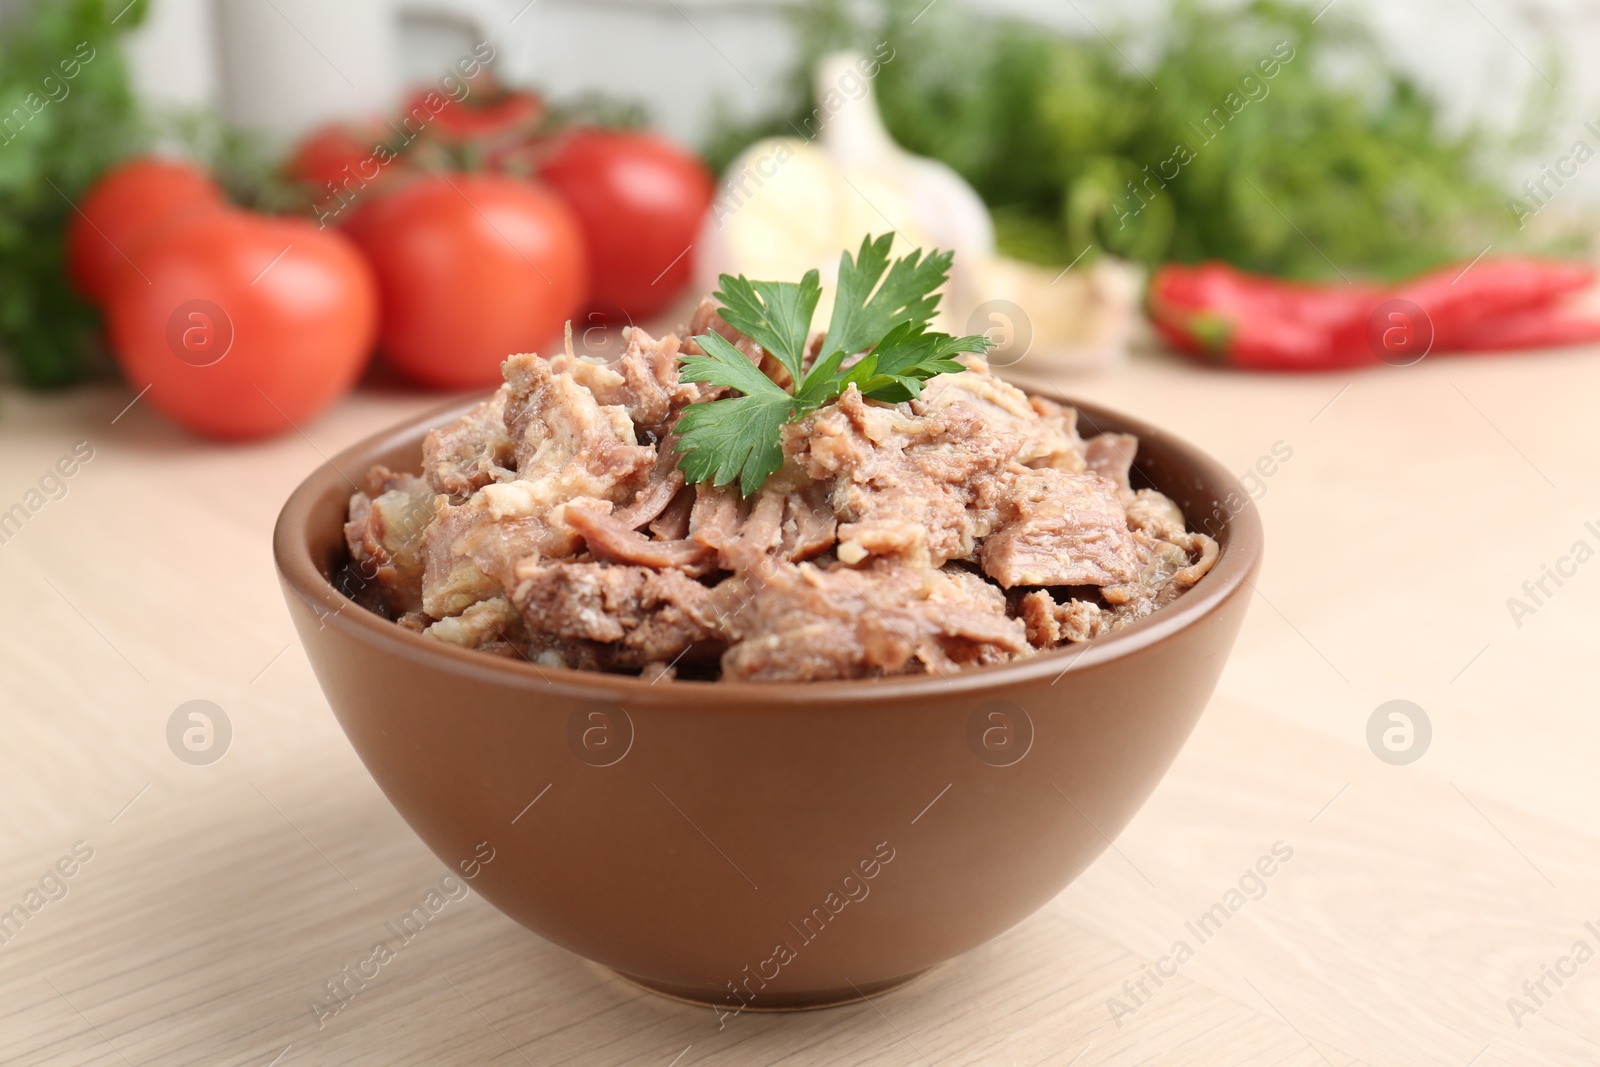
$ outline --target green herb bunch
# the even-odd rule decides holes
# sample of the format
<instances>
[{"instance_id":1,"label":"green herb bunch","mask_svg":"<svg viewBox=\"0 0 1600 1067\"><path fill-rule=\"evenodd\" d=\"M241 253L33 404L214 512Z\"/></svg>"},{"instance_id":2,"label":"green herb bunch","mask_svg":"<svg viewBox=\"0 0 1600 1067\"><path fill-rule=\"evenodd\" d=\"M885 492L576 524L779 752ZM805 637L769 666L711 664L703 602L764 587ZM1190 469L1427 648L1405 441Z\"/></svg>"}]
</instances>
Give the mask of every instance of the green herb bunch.
<instances>
[{"instance_id":1,"label":"green herb bunch","mask_svg":"<svg viewBox=\"0 0 1600 1067\"><path fill-rule=\"evenodd\" d=\"M820 352L808 369L805 362L812 320L821 295L819 272L813 269L798 282L753 281L723 274L717 294L720 318L761 345L788 373L794 388L782 388L720 334L712 332L694 338L702 354L680 356L683 379L728 387L742 394L688 406L677 424L680 467L690 484L708 481L720 487L738 480L742 496L753 495L782 464L781 429L843 394L853 384L865 397L894 403L917 398L926 379L967 369L953 357L962 353L986 353L991 343L981 336L956 337L928 330L954 255L949 252L926 255L918 249L889 265L893 234L866 238L856 256L842 254L835 304ZM865 352L847 369L845 360Z\"/></svg>"},{"instance_id":2,"label":"green herb bunch","mask_svg":"<svg viewBox=\"0 0 1600 1067\"><path fill-rule=\"evenodd\" d=\"M759 135L793 136L818 106L808 79L819 55L842 46L870 50L886 41L896 50L874 81L885 124L905 149L947 162L971 182L993 211L1005 251L1036 262L1066 264L1089 247L1146 263L1220 259L1245 269L1299 278L1398 277L1478 253L1491 240L1502 248L1516 229L1495 164L1546 138L1553 100L1540 83L1525 104L1518 142L1500 144L1481 130L1449 131L1436 100L1386 58L1375 31L1340 7L1319 15L1324 2L1173 0L1169 12L1134 35L1115 31L1068 36L1036 24L981 15L974 4L889 0L882 4L808 0L798 10L801 45L790 111L751 125L725 121L707 151L718 166ZM1203 119L1219 107L1225 128L1206 130Z\"/></svg>"},{"instance_id":3,"label":"green herb bunch","mask_svg":"<svg viewBox=\"0 0 1600 1067\"><path fill-rule=\"evenodd\" d=\"M15 378L32 387L56 387L79 379L96 360L98 315L72 291L64 269L64 234L75 212L73 205L102 171L146 145L146 131L140 122L118 38L142 19L149 0L36 0L8 11L0 28L0 355L8 358ZM77 73L66 78L62 62Z\"/></svg>"}]
</instances>

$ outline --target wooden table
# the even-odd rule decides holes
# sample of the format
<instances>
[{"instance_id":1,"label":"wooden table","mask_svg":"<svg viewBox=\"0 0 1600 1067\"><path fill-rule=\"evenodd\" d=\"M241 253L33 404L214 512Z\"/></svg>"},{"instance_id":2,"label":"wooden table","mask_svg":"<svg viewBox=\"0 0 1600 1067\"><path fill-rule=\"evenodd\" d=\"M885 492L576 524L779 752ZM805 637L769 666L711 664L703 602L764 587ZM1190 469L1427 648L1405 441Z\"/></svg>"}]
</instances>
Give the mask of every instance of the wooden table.
<instances>
[{"instance_id":1,"label":"wooden table","mask_svg":"<svg viewBox=\"0 0 1600 1067\"><path fill-rule=\"evenodd\" d=\"M1513 359L1447 360L1341 376L1255 377L1208 373L1153 356L1068 389L1172 428L1240 470L1292 449L1262 485L1269 554L1253 610L1206 717L1166 781L1107 855L1047 907L1002 938L872 1003L797 1015L744 1015L719 1032L714 1014L645 993L527 933L475 896L453 904L338 1014L319 1024L308 1004L446 873L382 798L337 728L291 630L269 557L269 528L288 491L325 455L438 399L365 390L300 432L249 448L200 445L116 389L52 398L0 395L0 511L11 506L80 440L94 453L0 550L1 645L0 910L22 903L60 859L74 872L0 949L0 1061L9 1064L697 1064L1416 1065L1495 1067L1600 1063L1600 960L1571 957L1577 940L1600 953L1600 670L1600 561L1568 562L1536 606L1522 589L1582 542L1600 549L1600 358L1592 351ZM221 761L197 767L176 759L165 734L175 708L197 698L224 708L234 735ZM1368 718L1391 699L1415 701L1432 723L1432 742L1418 763L1391 766L1367 747ZM1279 842L1294 854L1220 931L1201 944L1187 928ZM1161 962L1184 939L1193 958Z\"/></svg>"}]
</instances>

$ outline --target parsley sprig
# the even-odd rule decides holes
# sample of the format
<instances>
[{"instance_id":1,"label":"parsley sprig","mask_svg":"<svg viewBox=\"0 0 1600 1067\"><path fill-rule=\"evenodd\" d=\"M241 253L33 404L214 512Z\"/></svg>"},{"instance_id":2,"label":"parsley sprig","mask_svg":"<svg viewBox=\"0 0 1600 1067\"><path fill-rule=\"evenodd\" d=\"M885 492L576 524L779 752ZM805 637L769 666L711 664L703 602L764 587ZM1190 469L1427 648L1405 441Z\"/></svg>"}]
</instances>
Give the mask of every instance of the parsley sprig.
<instances>
[{"instance_id":1,"label":"parsley sprig","mask_svg":"<svg viewBox=\"0 0 1600 1067\"><path fill-rule=\"evenodd\" d=\"M802 418L841 395L852 384L867 398L896 403L917 398L926 379L967 369L953 358L960 353L985 353L991 345L983 336L957 337L929 330L954 254L914 251L890 265L893 234L865 238L857 255L842 254L834 309L819 356L809 369L803 365L811 324L822 291L817 270L809 271L798 283L759 281L723 274L716 297L721 319L759 344L787 370L795 388L786 390L756 368L735 346L714 331L694 338L702 354L680 356L683 380L721 385L742 394L690 405L677 422L679 465L689 483L708 481L720 487L738 480L742 496L752 496L782 464L781 432L784 425ZM863 351L862 357L846 369L843 361Z\"/></svg>"}]
</instances>

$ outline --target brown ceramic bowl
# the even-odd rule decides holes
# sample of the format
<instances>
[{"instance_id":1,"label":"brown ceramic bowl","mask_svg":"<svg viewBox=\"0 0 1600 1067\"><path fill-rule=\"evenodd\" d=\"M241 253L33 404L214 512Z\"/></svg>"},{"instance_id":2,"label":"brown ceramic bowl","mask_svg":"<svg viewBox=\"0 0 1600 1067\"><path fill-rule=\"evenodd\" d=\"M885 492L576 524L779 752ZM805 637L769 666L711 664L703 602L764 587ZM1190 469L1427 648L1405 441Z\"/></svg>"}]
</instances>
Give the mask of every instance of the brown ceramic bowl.
<instances>
[{"instance_id":1,"label":"brown ceramic bowl","mask_svg":"<svg viewBox=\"0 0 1600 1067\"><path fill-rule=\"evenodd\" d=\"M631 677L545 668L445 645L397 626L348 602L328 581L345 555L341 529L353 477L375 463L418 471L423 434L466 410L457 404L364 441L317 470L292 494L277 523L273 548L291 614L332 709L379 787L434 853L494 905L542 937L662 993L737 1010L810 1007L855 999L895 985L997 936L1045 904L1101 854L1157 786L1205 708L1242 621L1263 547L1258 516L1234 477L1203 453L1157 429L1088 405L1077 405L1089 431L1124 430L1140 436L1136 477L1166 493L1222 543L1216 567L1176 603L1120 632L1079 647L958 675L807 684L647 683Z\"/></svg>"}]
</instances>

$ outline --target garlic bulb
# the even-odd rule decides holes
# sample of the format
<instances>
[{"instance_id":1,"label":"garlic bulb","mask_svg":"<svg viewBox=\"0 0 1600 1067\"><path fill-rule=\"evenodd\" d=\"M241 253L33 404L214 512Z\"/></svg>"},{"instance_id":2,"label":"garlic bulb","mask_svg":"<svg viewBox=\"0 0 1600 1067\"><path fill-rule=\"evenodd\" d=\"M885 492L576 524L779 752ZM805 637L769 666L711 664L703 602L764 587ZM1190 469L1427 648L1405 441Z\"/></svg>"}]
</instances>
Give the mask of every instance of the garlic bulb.
<instances>
[{"instance_id":1,"label":"garlic bulb","mask_svg":"<svg viewBox=\"0 0 1600 1067\"><path fill-rule=\"evenodd\" d=\"M956 171L944 163L908 153L895 142L882 122L871 83L880 61L857 53L844 52L827 55L817 65L815 87L816 110L807 125L813 137L772 138L753 143L728 168L697 245L697 287L710 293L723 273L766 279L798 279L808 270L818 269L824 287L816 321L825 322L831 311L840 250L857 250L865 236L894 231L896 257L917 248L954 250L955 257L936 327L955 334L985 333L1002 346L993 360L999 369L1025 358L1040 366L1099 366L1122 358L1137 309L1138 273L1125 265L1103 259L1091 268L1061 272L998 257L992 218L981 198Z\"/></svg>"}]
</instances>

